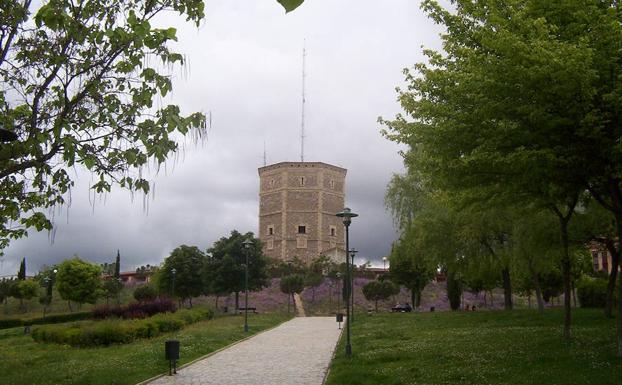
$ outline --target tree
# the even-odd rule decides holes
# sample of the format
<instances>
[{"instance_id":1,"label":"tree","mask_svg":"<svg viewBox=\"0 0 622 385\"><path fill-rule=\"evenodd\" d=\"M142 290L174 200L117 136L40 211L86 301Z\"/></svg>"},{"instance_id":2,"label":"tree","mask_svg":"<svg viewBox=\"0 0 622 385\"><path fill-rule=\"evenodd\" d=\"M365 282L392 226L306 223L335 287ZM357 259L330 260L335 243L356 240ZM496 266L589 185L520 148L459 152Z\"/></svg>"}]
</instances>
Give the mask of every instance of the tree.
<instances>
[{"instance_id":1,"label":"tree","mask_svg":"<svg viewBox=\"0 0 622 385\"><path fill-rule=\"evenodd\" d=\"M103 294L106 299L106 303L108 306L110 298L117 298L117 303L119 303L119 294L123 288L123 284L120 280L113 277L109 277L104 279L102 284Z\"/></svg>"},{"instance_id":2,"label":"tree","mask_svg":"<svg viewBox=\"0 0 622 385\"><path fill-rule=\"evenodd\" d=\"M17 287L19 294L19 298L22 306L22 310L25 312L28 309L23 305L23 300L29 301L36 296L38 296L41 288L39 284L36 280L31 279L27 280L23 280L18 282Z\"/></svg>"},{"instance_id":3,"label":"tree","mask_svg":"<svg viewBox=\"0 0 622 385\"><path fill-rule=\"evenodd\" d=\"M17 275L17 279L22 281L26 279L26 267L25 256L20 263L20 266Z\"/></svg>"},{"instance_id":4,"label":"tree","mask_svg":"<svg viewBox=\"0 0 622 385\"><path fill-rule=\"evenodd\" d=\"M199 137L205 134L205 116L199 113L182 116L176 105L154 106L154 100L169 93L172 87L171 77L161 71L169 65L183 64L183 56L169 48L169 43L176 40L176 28L158 28L150 22L162 12L175 11L198 25L204 14L203 1L189 0L133 1L125 0L114 2L99 0L75 3L68 0L52 0L40 2L10 0L3 8L0 41L0 113L2 126L14 132L18 140L3 145L0 155L3 165L0 171L0 194L3 198L0 225L0 248L6 247L10 239L25 236L27 228L49 229L53 226L44 211L64 203L66 194L74 183L67 169L79 164L97 176L93 189L97 192L108 192L114 184L136 191L149 192L149 183L139 171L151 161L161 164L178 149L174 135L192 132Z\"/></svg>"},{"instance_id":5,"label":"tree","mask_svg":"<svg viewBox=\"0 0 622 385\"><path fill-rule=\"evenodd\" d=\"M45 318L46 313L49 306L51 305L53 297L53 289L56 279L56 275L58 270L56 264L51 266L46 266L42 267L36 277L40 285L44 287L44 290L39 299L39 301L43 306L43 317Z\"/></svg>"},{"instance_id":6,"label":"tree","mask_svg":"<svg viewBox=\"0 0 622 385\"><path fill-rule=\"evenodd\" d=\"M451 270L446 272L447 278L447 294L450 304L451 310L456 310L460 309L461 301L461 297L463 289L463 284L459 276L455 271Z\"/></svg>"},{"instance_id":7,"label":"tree","mask_svg":"<svg viewBox=\"0 0 622 385\"><path fill-rule=\"evenodd\" d=\"M421 293L429 281L433 278L433 274L431 270L422 264L417 262L413 257L400 253L399 246L394 248L394 252L390 256L390 278L397 283L402 285L411 291L411 301L415 309L420 306L421 298Z\"/></svg>"},{"instance_id":8,"label":"tree","mask_svg":"<svg viewBox=\"0 0 622 385\"><path fill-rule=\"evenodd\" d=\"M509 2L499 0L491 2L457 2L451 11L444 9L435 1L423 1L422 6L432 19L445 27L443 52L426 51L430 62L416 66L417 74L407 72L408 90L400 93L400 100L411 121L400 115L388 125L393 132L387 134L390 138L408 144L412 150L405 154L407 165L431 177L435 182L454 192L475 189L490 196L497 194L510 194L514 200L534 203L556 215L560 232L559 241L562 252L561 263L565 294L564 337L570 338L571 257L568 232L578 202L586 189L605 206L613 202L621 209L610 208L619 214L618 227L622 236L622 196L620 186L620 165L613 161L621 151L617 142L622 130L619 124L619 85L616 80L622 68L620 63L622 28L617 2L588 1L544 2L539 1ZM622 356L622 320L619 326L619 351Z\"/></svg>"},{"instance_id":9,"label":"tree","mask_svg":"<svg viewBox=\"0 0 622 385\"><path fill-rule=\"evenodd\" d=\"M194 246L181 245L172 251L170 256L165 259L157 280L160 292L179 298L183 301L188 299L190 308L192 306L192 298L203 294L204 288L203 273L206 262L206 256L198 247Z\"/></svg>"},{"instance_id":10,"label":"tree","mask_svg":"<svg viewBox=\"0 0 622 385\"><path fill-rule=\"evenodd\" d=\"M77 302L80 305L84 303L95 303L102 293L100 276L102 271L99 266L85 261L77 257L63 261L58 267L58 272L56 276L56 282L57 290L62 299L68 301L70 311L72 311L71 305L71 301Z\"/></svg>"},{"instance_id":11,"label":"tree","mask_svg":"<svg viewBox=\"0 0 622 385\"><path fill-rule=\"evenodd\" d=\"M157 290L153 285L149 284L145 284L137 287L134 291L133 296L137 301L142 302L154 300L157 296Z\"/></svg>"},{"instance_id":12,"label":"tree","mask_svg":"<svg viewBox=\"0 0 622 385\"><path fill-rule=\"evenodd\" d=\"M316 301L315 300L315 291L316 287L320 285L324 282L325 274L327 274L329 270L331 265L331 261L326 255L321 255L312 261L305 275L305 286L311 288L312 292L312 302Z\"/></svg>"},{"instance_id":13,"label":"tree","mask_svg":"<svg viewBox=\"0 0 622 385\"><path fill-rule=\"evenodd\" d=\"M391 296L395 294L400 289L396 285L386 279L385 281L372 281L364 285L362 289L363 293L365 297L368 301L374 301L375 307L375 311L378 312L378 301L380 300L385 301Z\"/></svg>"},{"instance_id":14,"label":"tree","mask_svg":"<svg viewBox=\"0 0 622 385\"><path fill-rule=\"evenodd\" d=\"M293 302L294 294L301 293L304 288L304 280L303 276L297 274L293 274L281 278L280 283L280 288L282 292L288 295L288 315L290 311L290 297Z\"/></svg>"},{"instance_id":15,"label":"tree","mask_svg":"<svg viewBox=\"0 0 622 385\"><path fill-rule=\"evenodd\" d=\"M259 290L267 285L266 262L259 239L255 238L252 232L242 234L233 229L229 237L222 237L214 243L212 247L208 250L212 260L211 269L219 274L227 277L227 279L217 278L213 290L220 293L235 293L235 300L236 312L239 307L239 293L245 289L245 269L246 259L248 256L248 289L251 291ZM243 242L247 240L253 241L249 249L244 248Z\"/></svg>"}]
</instances>

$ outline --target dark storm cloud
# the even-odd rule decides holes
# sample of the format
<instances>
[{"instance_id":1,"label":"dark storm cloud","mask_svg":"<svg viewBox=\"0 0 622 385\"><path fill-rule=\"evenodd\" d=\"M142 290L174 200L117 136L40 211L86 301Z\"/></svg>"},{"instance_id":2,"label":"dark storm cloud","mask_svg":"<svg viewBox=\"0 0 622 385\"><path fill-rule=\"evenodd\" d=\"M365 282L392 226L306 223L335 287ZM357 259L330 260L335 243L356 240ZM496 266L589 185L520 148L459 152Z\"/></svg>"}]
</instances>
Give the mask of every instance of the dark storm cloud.
<instances>
[{"instance_id":1,"label":"dark storm cloud","mask_svg":"<svg viewBox=\"0 0 622 385\"><path fill-rule=\"evenodd\" d=\"M55 263L76 254L95 262L113 261L118 248L121 252L123 270L129 270L141 265L159 263L177 246L184 243L206 248L233 229L256 232L258 223L258 167L262 166L265 142L268 163L300 159L301 61L303 41L306 37L307 89L305 160L331 163L348 169L346 204L360 214L351 227L353 246L360 250L357 264L369 259L381 265L381 258L388 253L395 235L391 219L384 207L384 192L391 175L403 169L398 146L381 137L377 117L391 118L399 111L394 88L403 83L402 69L422 60L420 45L438 48L437 28L418 10L418 3L408 0L381 2L374 0L308 0L296 11L285 16L275 0L207 0L207 20L198 30L172 15L158 21L164 25L177 24L179 42L175 48L186 54L188 66L174 73L174 93L161 102L179 104L183 111L211 112L212 124L207 142L197 146L186 139L179 157L148 177L155 182L155 196L148 199L148 210L144 210L142 197L137 194L132 202L127 191L117 190L91 206L88 189L89 175L79 174L67 221L64 214L56 218L57 229L54 243L50 243L47 234L32 232L29 238L14 242L5 254L1 275L14 274L22 257L27 257L29 274L35 273L41 265Z\"/></svg>"}]
</instances>

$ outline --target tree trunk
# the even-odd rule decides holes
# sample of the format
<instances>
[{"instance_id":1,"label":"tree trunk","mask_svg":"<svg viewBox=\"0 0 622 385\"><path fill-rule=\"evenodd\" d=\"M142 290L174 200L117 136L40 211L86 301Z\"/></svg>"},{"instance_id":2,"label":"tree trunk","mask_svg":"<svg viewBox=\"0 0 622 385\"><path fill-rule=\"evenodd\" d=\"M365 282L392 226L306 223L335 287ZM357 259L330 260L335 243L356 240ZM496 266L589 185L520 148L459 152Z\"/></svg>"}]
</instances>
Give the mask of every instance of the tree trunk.
<instances>
[{"instance_id":1,"label":"tree trunk","mask_svg":"<svg viewBox=\"0 0 622 385\"><path fill-rule=\"evenodd\" d=\"M72 305L71 307L71 302L72 301L68 300L68 307L70 312L73 312Z\"/></svg>"},{"instance_id":2,"label":"tree trunk","mask_svg":"<svg viewBox=\"0 0 622 385\"><path fill-rule=\"evenodd\" d=\"M618 353L618 357L622 357L622 274L620 274L619 284L618 301Z\"/></svg>"},{"instance_id":3,"label":"tree trunk","mask_svg":"<svg viewBox=\"0 0 622 385\"><path fill-rule=\"evenodd\" d=\"M613 318L613 310L614 296L615 286L617 279L618 271L618 267L620 263L620 253L617 249L613 240L609 239L605 242L609 252L611 256L611 271L609 274L606 297L605 313L606 317Z\"/></svg>"},{"instance_id":4,"label":"tree trunk","mask_svg":"<svg viewBox=\"0 0 622 385\"><path fill-rule=\"evenodd\" d=\"M532 277L535 290L536 298L538 306L538 310L540 314L544 314L544 302L541 288L538 275L537 273L534 273Z\"/></svg>"},{"instance_id":5,"label":"tree trunk","mask_svg":"<svg viewBox=\"0 0 622 385\"><path fill-rule=\"evenodd\" d=\"M192 301L192 297L190 297L189 300L189 307L192 308L193 306Z\"/></svg>"},{"instance_id":6,"label":"tree trunk","mask_svg":"<svg viewBox=\"0 0 622 385\"><path fill-rule=\"evenodd\" d=\"M563 250L562 261L561 260L563 280L564 302L564 324L563 335L564 339L569 340L571 337L571 291L570 293L571 285L571 262L569 252L568 225L568 221L566 218L560 217L560 226Z\"/></svg>"},{"instance_id":7,"label":"tree trunk","mask_svg":"<svg viewBox=\"0 0 622 385\"><path fill-rule=\"evenodd\" d=\"M315 300L315 287L316 286L312 287L312 301L310 302L314 302Z\"/></svg>"},{"instance_id":8,"label":"tree trunk","mask_svg":"<svg viewBox=\"0 0 622 385\"><path fill-rule=\"evenodd\" d=\"M484 303L484 307L488 307L487 298L487 293L485 289L484 292L484 298L483 296Z\"/></svg>"},{"instance_id":9,"label":"tree trunk","mask_svg":"<svg viewBox=\"0 0 622 385\"><path fill-rule=\"evenodd\" d=\"M290 313L290 294L287 294L287 298L288 300L287 305L288 303L287 312L289 315Z\"/></svg>"},{"instance_id":10,"label":"tree trunk","mask_svg":"<svg viewBox=\"0 0 622 385\"><path fill-rule=\"evenodd\" d=\"M218 309L218 305L219 297L217 294L215 297L215 307L217 311Z\"/></svg>"},{"instance_id":11,"label":"tree trunk","mask_svg":"<svg viewBox=\"0 0 622 385\"><path fill-rule=\"evenodd\" d=\"M237 290L235 293L235 305L236 311L235 309L235 314L239 314L239 293Z\"/></svg>"},{"instance_id":12,"label":"tree trunk","mask_svg":"<svg viewBox=\"0 0 622 385\"><path fill-rule=\"evenodd\" d=\"M378 305L378 301L376 298L375 303L375 310L376 314L378 312L378 308L377 303Z\"/></svg>"},{"instance_id":13,"label":"tree trunk","mask_svg":"<svg viewBox=\"0 0 622 385\"><path fill-rule=\"evenodd\" d=\"M416 293L415 289L411 289L411 303L414 309L416 302Z\"/></svg>"},{"instance_id":14,"label":"tree trunk","mask_svg":"<svg viewBox=\"0 0 622 385\"><path fill-rule=\"evenodd\" d=\"M510 271L508 267L504 267L502 271L502 275L504 294L504 304L505 310L513 310L512 295L511 280Z\"/></svg>"}]
</instances>

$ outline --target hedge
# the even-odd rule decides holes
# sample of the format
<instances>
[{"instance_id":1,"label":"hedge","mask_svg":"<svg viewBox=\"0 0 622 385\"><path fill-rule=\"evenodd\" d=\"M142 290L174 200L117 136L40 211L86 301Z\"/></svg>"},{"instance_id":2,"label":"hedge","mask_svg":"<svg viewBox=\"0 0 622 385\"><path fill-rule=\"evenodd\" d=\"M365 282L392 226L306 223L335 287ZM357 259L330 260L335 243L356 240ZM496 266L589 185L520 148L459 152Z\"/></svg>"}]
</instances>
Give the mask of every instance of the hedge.
<instances>
[{"instance_id":1,"label":"hedge","mask_svg":"<svg viewBox=\"0 0 622 385\"><path fill-rule=\"evenodd\" d=\"M150 301L136 302L121 306L113 306L111 307L106 305L97 307L93 311L93 318L98 319L103 319L113 317L128 319L142 318L146 318L160 313L173 312L176 310L176 306L172 300L163 296L162 298L157 298Z\"/></svg>"},{"instance_id":2,"label":"hedge","mask_svg":"<svg viewBox=\"0 0 622 385\"><path fill-rule=\"evenodd\" d=\"M0 319L0 329L4 329L28 325L53 324L90 319L94 315L89 311L87 312L67 313L63 314L49 315L44 318L43 317L27 319L14 318L12 319Z\"/></svg>"},{"instance_id":3,"label":"hedge","mask_svg":"<svg viewBox=\"0 0 622 385\"><path fill-rule=\"evenodd\" d=\"M35 328L31 334L33 339L38 342L65 344L78 347L103 346L128 343L140 338L150 338L168 332L180 330L187 325L203 320L213 318L213 311L206 309L185 309L172 313L159 314L149 318L132 320L112 319L97 321L83 321L64 325L44 326Z\"/></svg>"},{"instance_id":4,"label":"hedge","mask_svg":"<svg viewBox=\"0 0 622 385\"><path fill-rule=\"evenodd\" d=\"M587 277L578 282L577 288L577 295L582 308L604 308L606 300L607 280L605 279L591 278Z\"/></svg>"}]
</instances>

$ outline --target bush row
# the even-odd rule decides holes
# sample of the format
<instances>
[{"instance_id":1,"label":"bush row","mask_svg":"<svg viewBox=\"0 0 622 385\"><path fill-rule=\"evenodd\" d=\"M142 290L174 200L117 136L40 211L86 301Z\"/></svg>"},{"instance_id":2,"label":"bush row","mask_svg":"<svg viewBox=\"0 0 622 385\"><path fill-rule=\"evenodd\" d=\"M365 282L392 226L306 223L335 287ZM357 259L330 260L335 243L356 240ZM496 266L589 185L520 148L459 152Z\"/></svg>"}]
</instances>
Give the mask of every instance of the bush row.
<instances>
[{"instance_id":1,"label":"bush row","mask_svg":"<svg viewBox=\"0 0 622 385\"><path fill-rule=\"evenodd\" d=\"M175 303L170 299L165 297L161 297L148 301L131 303L123 306L107 306L107 305L98 307L93 310L93 318L98 319L103 319L113 317L128 319L146 318L160 313L173 312L176 310Z\"/></svg>"},{"instance_id":2,"label":"bush row","mask_svg":"<svg viewBox=\"0 0 622 385\"><path fill-rule=\"evenodd\" d=\"M586 308L604 308L606 300L606 293L608 280L599 278L584 278L577 284L577 294L581 307ZM617 287L614 292L617 299ZM613 303L617 303L616 299Z\"/></svg>"},{"instance_id":3,"label":"bush row","mask_svg":"<svg viewBox=\"0 0 622 385\"><path fill-rule=\"evenodd\" d=\"M80 347L99 346L107 346L113 344L121 344L128 343L136 339L149 338L168 332L180 330L185 326L203 320L210 319L214 316L212 310L202 309L185 309L172 313L159 314L145 319L124 320L120 319L109 319L97 321L85 321L64 325L43 326L35 328L32 332L32 338L38 342L57 343Z\"/></svg>"},{"instance_id":4,"label":"bush row","mask_svg":"<svg viewBox=\"0 0 622 385\"><path fill-rule=\"evenodd\" d=\"M93 317L93 312L87 312L67 313L65 314L49 315L44 318L43 317L27 319L20 319L16 318L10 319L4 319L0 320L0 329L3 329L28 325L51 324L68 322L88 319Z\"/></svg>"}]
</instances>

